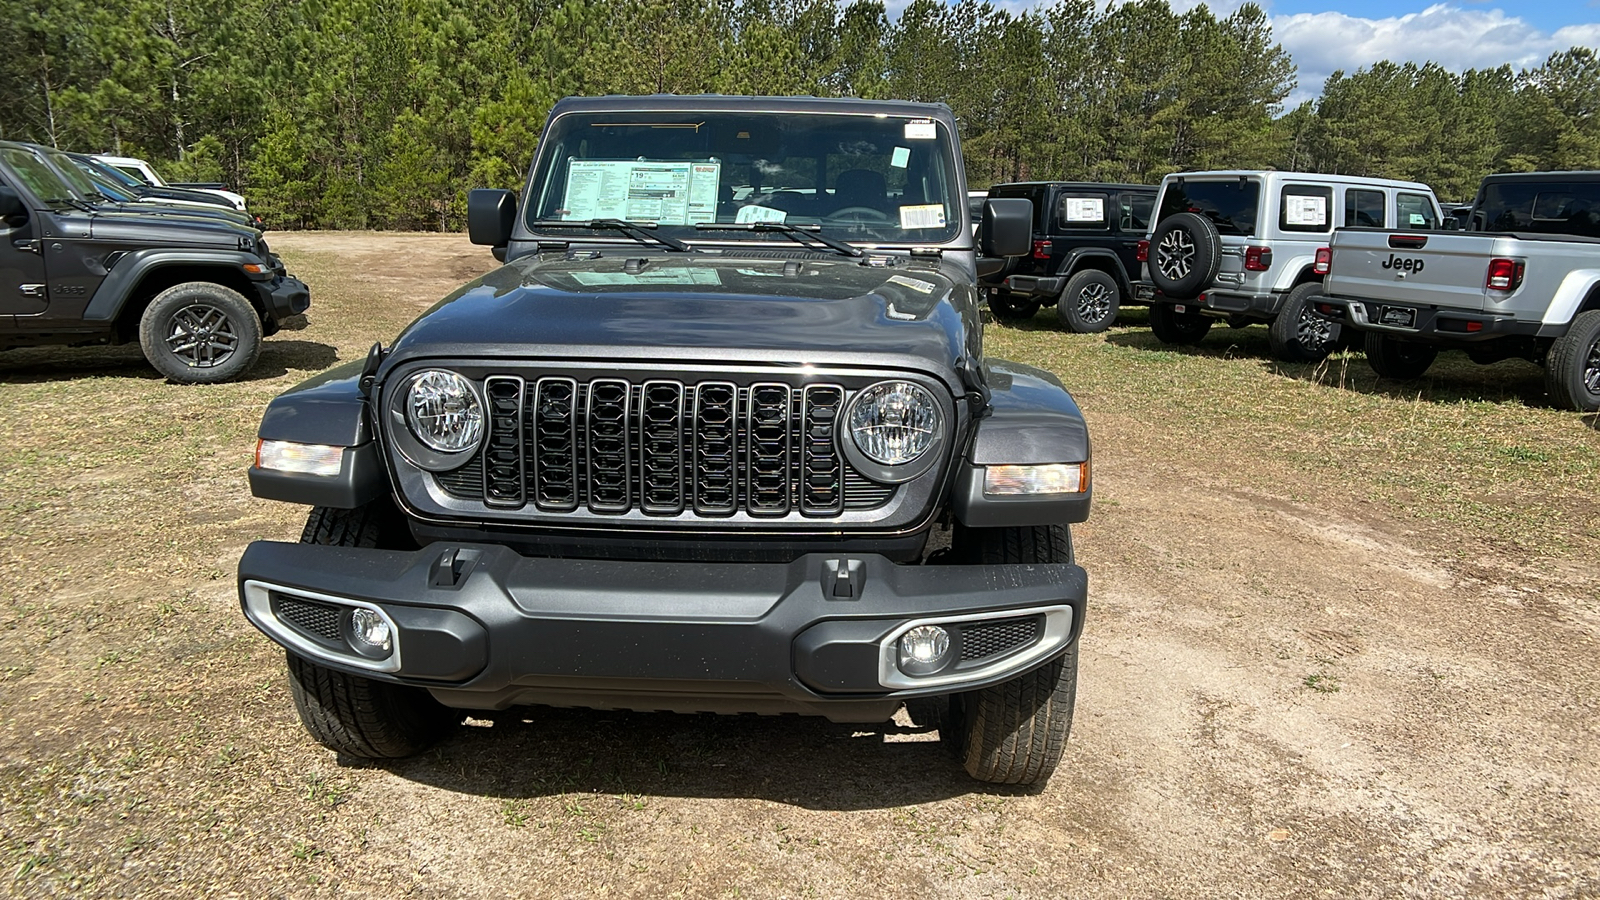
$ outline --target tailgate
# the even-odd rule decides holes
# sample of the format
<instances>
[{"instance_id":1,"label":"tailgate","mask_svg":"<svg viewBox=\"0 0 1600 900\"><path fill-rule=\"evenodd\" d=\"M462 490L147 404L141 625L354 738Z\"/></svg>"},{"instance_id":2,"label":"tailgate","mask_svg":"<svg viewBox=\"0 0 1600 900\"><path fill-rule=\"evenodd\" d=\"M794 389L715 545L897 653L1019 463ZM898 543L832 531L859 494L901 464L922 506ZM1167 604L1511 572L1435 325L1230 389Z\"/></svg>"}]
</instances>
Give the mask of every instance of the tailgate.
<instances>
[{"instance_id":1,"label":"tailgate","mask_svg":"<svg viewBox=\"0 0 1600 900\"><path fill-rule=\"evenodd\" d=\"M1403 232L1362 228L1338 228L1331 243L1332 261L1324 292L1333 296L1483 312L1487 302L1485 282L1489 260L1496 256L1498 235L1431 231Z\"/></svg>"}]
</instances>

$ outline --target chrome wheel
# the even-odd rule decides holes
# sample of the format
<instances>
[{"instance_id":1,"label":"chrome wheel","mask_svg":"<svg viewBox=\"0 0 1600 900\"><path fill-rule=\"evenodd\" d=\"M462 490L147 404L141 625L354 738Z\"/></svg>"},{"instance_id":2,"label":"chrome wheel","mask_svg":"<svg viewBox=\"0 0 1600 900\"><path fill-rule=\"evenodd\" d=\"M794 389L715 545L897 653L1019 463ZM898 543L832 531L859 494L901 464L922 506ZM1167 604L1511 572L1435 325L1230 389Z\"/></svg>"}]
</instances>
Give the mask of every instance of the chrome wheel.
<instances>
[{"instance_id":1,"label":"chrome wheel","mask_svg":"<svg viewBox=\"0 0 1600 900\"><path fill-rule=\"evenodd\" d=\"M1156 262L1163 275L1170 279L1177 280L1186 277L1193 268L1196 250L1194 242L1187 232L1179 228L1174 228L1162 238L1157 248Z\"/></svg>"},{"instance_id":2,"label":"chrome wheel","mask_svg":"<svg viewBox=\"0 0 1600 900\"><path fill-rule=\"evenodd\" d=\"M1077 309L1080 316L1085 322L1099 322L1111 313L1113 299L1111 290L1103 284L1091 283L1083 288L1077 299Z\"/></svg>"},{"instance_id":3,"label":"chrome wheel","mask_svg":"<svg viewBox=\"0 0 1600 900\"><path fill-rule=\"evenodd\" d=\"M171 354L188 367L201 369L212 368L225 364L238 350L240 339L225 311L207 304L192 304L176 311L169 319L165 342Z\"/></svg>"}]
</instances>

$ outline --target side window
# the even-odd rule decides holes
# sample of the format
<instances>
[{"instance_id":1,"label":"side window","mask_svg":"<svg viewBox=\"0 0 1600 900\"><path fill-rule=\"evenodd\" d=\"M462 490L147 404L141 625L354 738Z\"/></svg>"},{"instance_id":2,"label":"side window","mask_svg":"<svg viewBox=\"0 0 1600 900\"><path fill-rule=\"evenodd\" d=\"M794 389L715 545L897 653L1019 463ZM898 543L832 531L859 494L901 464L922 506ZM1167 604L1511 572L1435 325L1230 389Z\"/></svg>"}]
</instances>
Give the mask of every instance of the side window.
<instances>
[{"instance_id":1,"label":"side window","mask_svg":"<svg viewBox=\"0 0 1600 900\"><path fill-rule=\"evenodd\" d=\"M1120 196L1119 204L1120 208L1119 225L1121 231L1144 233L1149 227L1150 215L1154 206L1154 197L1146 193L1135 194L1125 193Z\"/></svg>"},{"instance_id":2,"label":"side window","mask_svg":"<svg viewBox=\"0 0 1600 900\"><path fill-rule=\"evenodd\" d=\"M1300 185L1290 184L1283 187L1280 208L1280 230L1292 232L1325 233L1332 229L1332 188L1324 186Z\"/></svg>"},{"instance_id":3,"label":"side window","mask_svg":"<svg viewBox=\"0 0 1600 900\"><path fill-rule=\"evenodd\" d=\"M1362 190L1352 188L1346 191L1344 226L1385 227L1385 195L1382 191Z\"/></svg>"},{"instance_id":4,"label":"side window","mask_svg":"<svg viewBox=\"0 0 1600 900\"><path fill-rule=\"evenodd\" d=\"M1109 229L1106 195L1074 192L1064 193L1057 200L1057 223L1060 230L1085 231L1104 231Z\"/></svg>"},{"instance_id":5,"label":"side window","mask_svg":"<svg viewBox=\"0 0 1600 900\"><path fill-rule=\"evenodd\" d=\"M1439 224L1436 210L1431 198L1426 195L1401 192L1396 195L1397 219L1397 228L1407 230L1436 230Z\"/></svg>"}]
</instances>

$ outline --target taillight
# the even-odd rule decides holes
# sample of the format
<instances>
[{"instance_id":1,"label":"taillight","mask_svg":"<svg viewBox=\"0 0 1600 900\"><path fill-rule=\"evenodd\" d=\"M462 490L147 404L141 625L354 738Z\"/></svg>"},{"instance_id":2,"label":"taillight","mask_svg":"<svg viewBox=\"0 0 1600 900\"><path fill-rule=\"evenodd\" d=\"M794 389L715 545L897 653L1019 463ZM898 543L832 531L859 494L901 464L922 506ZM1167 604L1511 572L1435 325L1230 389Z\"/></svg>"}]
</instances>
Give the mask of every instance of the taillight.
<instances>
[{"instance_id":1,"label":"taillight","mask_svg":"<svg viewBox=\"0 0 1600 900\"><path fill-rule=\"evenodd\" d=\"M1053 242L1049 240L1034 240L1033 245L1032 257L1036 259L1049 259Z\"/></svg>"},{"instance_id":2,"label":"taillight","mask_svg":"<svg viewBox=\"0 0 1600 900\"><path fill-rule=\"evenodd\" d=\"M1147 240L1139 240L1137 246L1136 257L1139 262L1147 262L1149 258L1149 250L1150 242Z\"/></svg>"},{"instance_id":3,"label":"taillight","mask_svg":"<svg viewBox=\"0 0 1600 900\"><path fill-rule=\"evenodd\" d=\"M1313 273L1320 275L1325 275L1329 273L1331 268L1331 249L1325 247L1316 249Z\"/></svg>"},{"instance_id":4,"label":"taillight","mask_svg":"<svg viewBox=\"0 0 1600 900\"><path fill-rule=\"evenodd\" d=\"M1272 261L1272 249L1265 247L1246 247L1244 268L1248 271L1266 271L1270 269Z\"/></svg>"},{"instance_id":5,"label":"taillight","mask_svg":"<svg viewBox=\"0 0 1600 900\"><path fill-rule=\"evenodd\" d=\"M1490 261L1487 272L1486 288L1490 290L1508 292L1516 290L1522 282L1525 270L1525 261L1506 258L1495 258Z\"/></svg>"}]
</instances>

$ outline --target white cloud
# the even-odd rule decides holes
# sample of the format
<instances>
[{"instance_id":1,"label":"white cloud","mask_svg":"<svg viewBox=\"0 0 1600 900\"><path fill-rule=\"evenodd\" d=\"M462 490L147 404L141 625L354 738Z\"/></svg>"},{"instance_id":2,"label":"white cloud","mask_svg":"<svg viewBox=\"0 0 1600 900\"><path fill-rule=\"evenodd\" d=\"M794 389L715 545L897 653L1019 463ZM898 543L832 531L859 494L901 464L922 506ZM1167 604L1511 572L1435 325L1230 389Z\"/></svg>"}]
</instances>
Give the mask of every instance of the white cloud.
<instances>
[{"instance_id":1,"label":"white cloud","mask_svg":"<svg viewBox=\"0 0 1600 900\"><path fill-rule=\"evenodd\" d=\"M1299 70L1299 88L1286 102L1287 108L1318 95L1326 78L1337 69L1348 73L1382 60L1422 62L1433 60L1452 72L1510 64L1515 68L1538 66L1551 53L1579 45L1595 46L1600 40L1600 24L1572 25L1548 34L1498 9L1470 10L1447 4L1436 4L1419 13L1380 19L1357 18L1337 12L1305 13L1272 17L1274 36L1292 56Z\"/></svg>"}]
</instances>

